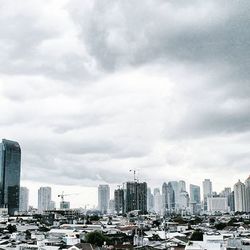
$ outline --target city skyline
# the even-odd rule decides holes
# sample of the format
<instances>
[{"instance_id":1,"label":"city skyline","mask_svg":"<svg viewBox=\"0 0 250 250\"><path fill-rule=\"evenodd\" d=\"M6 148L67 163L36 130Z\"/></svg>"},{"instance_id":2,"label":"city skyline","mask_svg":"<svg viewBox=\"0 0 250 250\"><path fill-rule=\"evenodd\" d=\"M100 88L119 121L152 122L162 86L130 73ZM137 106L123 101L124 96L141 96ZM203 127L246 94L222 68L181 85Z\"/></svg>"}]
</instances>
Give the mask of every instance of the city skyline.
<instances>
[{"instance_id":1,"label":"city skyline","mask_svg":"<svg viewBox=\"0 0 250 250\"><path fill-rule=\"evenodd\" d=\"M84 192L65 194L65 202L70 202L70 208L76 208L81 207L85 209L90 209L94 208L103 211L108 212L108 202L111 200L115 200L115 194L116 190L126 190L126 183L133 183L135 180L129 180L120 185L114 186L107 184L100 184L91 191L93 191L92 195L96 196L96 201L92 203L87 203L87 200L82 197L90 194ZM187 202L187 204L195 202L198 204L203 204L207 208L206 201L208 197L227 197L231 195L234 190L234 186L241 180L231 184L229 187L225 187L220 190L211 189L210 195L203 197L202 195L204 192L204 187L201 186L207 181L211 182L211 187L213 184L212 180L208 179L204 179L201 183L201 185L198 185L181 180L178 181L174 180L168 182L171 183L178 183L177 189L176 191L176 187L174 192L179 194L174 198L175 203L172 203L172 198L167 198L170 199L167 204L173 204L169 206L172 207L176 204L180 204L184 201L180 201L179 195L182 194L185 196L188 195L188 200L183 202ZM148 188L147 195L149 195L148 191L151 190L151 194L153 194L153 201L156 197L157 193L159 193L158 200L161 200L161 203L156 205L158 206L167 208L169 205L165 206L164 203L166 201L164 197L165 190L164 185L166 185L166 181L157 187L153 187L147 183L146 184ZM51 189L50 200L54 200L56 208L60 208L61 197L60 198L61 193L58 194L58 191ZM246 191L248 194L244 197L246 204L250 201L249 192L249 184L250 175L241 182L245 184ZM98 199L104 200L100 197L104 195L106 202L105 209L100 209L102 201ZM39 189L30 190L37 193L41 188L52 188L50 187L39 186ZM29 205L33 206L35 208L39 207L35 204L29 201ZM104 188L105 193L101 195L100 191ZM78 203L75 202L74 196L76 196ZM64 192L60 188L59 191ZM106 189L108 189L108 193L106 193ZM147 202L147 206L149 209L148 202ZM185 188L183 191L183 184ZM246 205L247 209L250 208ZM35 201L37 198L37 194L36 196Z\"/></svg>"},{"instance_id":2,"label":"city skyline","mask_svg":"<svg viewBox=\"0 0 250 250\"><path fill-rule=\"evenodd\" d=\"M208 178L213 181L213 189L220 190L232 185L238 179L244 180L249 174L250 158L250 131L249 44L250 32L248 27L250 2L242 1L172 1L158 0L118 1L84 0L18 1L3 1L0 11L0 137L20 142L22 149L22 160L21 185L30 188L30 199L35 206L36 202L35 191L41 186L51 186L55 194L80 192L84 204L97 204L96 187L101 183L109 183L113 189L125 181L133 179L129 170L136 169L140 181L148 183L152 188L161 186L163 182L184 180L189 183L201 186L200 181ZM70 197L72 205L79 202L77 197Z\"/></svg>"}]
</instances>

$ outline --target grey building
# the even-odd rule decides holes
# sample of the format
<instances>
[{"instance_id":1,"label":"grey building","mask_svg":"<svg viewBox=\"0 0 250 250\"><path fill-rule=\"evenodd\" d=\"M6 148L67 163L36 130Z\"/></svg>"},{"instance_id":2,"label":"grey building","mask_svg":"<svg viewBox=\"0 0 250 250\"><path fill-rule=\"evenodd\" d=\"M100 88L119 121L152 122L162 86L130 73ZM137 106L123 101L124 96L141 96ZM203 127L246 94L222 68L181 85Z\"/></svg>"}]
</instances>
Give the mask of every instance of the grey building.
<instances>
[{"instance_id":1,"label":"grey building","mask_svg":"<svg viewBox=\"0 0 250 250\"><path fill-rule=\"evenodd\" d=\"M200 186L196 185L190 184L190 201L192 202L196 202L194 203L199 204L201 203L201 199Z\"/></svg>"},{"instance_id":2,"label":"grey building","mask_svg":"<svg viewBox=\"0 0 250 250\"><path fill-rule=\"evenodd\" d=\"M22 212L26 212L28 211L29 201L29 189L26 187L20 187L20 191L19 206L19 211Z\"/></svg>"},{"instance_id":3,"label":"grey building","mask_svg":"<svg viewBox=\"0 0 250 250\"><path fill-rule=\"evenodd\" d=\"M19 211L19 204L20 182L21 160L21 150L20 146L17 142L3 139L0 145L0 206L3 207L8 208L8 212L10 215L14 215L14 213Z\"/></svg>"},{"instance_id":4,"label":"grey building","mask_svg":"<svg viewBox=\"0 0 250 250\"><path fill-rule=\"evenodd\" d=\"M122 189L116 189L114 192L114 198L115 208L115 212L118 214L124 214L125 209L124 194L124 190Z\"/></svg>"},{"instance_id":5,"label":"grey building","mask_svg":"<svg viewBox=\"0 0 250 250\"><path fill-rule=\"evenodd\" d=\"M50 210L51 206L51 187L40 187L38 191L38 211L39 213L43 213L46 210Z\"/></svg>"},{"instance_id":6,"label":"grey building","mask_svg":"<svg viewBox=\"0 0 250 250\"><path fill-rule=\"evenodd\" d=\"M174 192L173 188L170 182L168 184L164 182L162 186L162 198L163 212L164 214L168 214L172 212L173 211L175 207L175 203Z\"/></svg>"},{"instance_id":7,"label":"grey building","mask_svg":"<svg viewBox=\"0 0 250 250\"><path fill-rule=\"evenodd\" d=\"M141 183L137 182L127 182L126 185L126 192L125 211L128 212L135 210L139 210L143 213L146 213L147 211L147 186L146 182Z\"/></svg>"},{"instance_id":8,"label":"grey building","mask_svg":"<svg viewBox=\"0 0 250 250\"><path fill-rule=\"evenodd\" d=\"M150 212L152 212L154 208L154 197L151 191L151 188L147 188L147 210Z\"/></svg>"},{"instance_id":9,"label":"grey building","mask_svg":"<svg viewBox=\"0 0 250 250\"><path fill-rule=\"evenodd\" d=\"M100 213L104 213L104 214L108 212L110 197L110 189L109 185L99 185L98 188L98 209L102 212Z\"/></svg>"}]
</instances>

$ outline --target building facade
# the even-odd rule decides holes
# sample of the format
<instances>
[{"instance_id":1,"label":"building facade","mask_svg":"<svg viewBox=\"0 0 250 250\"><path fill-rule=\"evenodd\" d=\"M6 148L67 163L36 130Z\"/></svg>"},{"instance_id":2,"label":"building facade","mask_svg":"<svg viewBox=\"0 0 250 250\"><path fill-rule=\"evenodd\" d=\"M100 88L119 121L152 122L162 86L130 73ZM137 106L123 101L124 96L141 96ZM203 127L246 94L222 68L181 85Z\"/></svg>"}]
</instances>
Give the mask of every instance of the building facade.
<instances>
[{"instance_id":1,"label":"building facade","mask_svg":"<svg viewBox=\"0 0 250 250\"><path fill-rule=\"evenodd\" d=\"M126 193L125 198L126 196L125 205L125 211L128 212L135 210L139 210L143 213L146 213L147 211L147 186L146 182L141 183L137 182L127 182L126 185Z\"/></svg>"},{"instance_id":2,"label":"building facade","mask_svg":"<svg viewBox=\"0 0 250 250\"><path fill-rule=\"evenodd\" d=\"M17 142L3 139L0 145L0 206L3 208L8 208L8 212L10 215L14 215L14 213L19 211L19 206L20 184L21 158L21 150L20 146Z\"/></svg>"},{"instance_id":3,"label":"building facade","mask_svg":"<svg viewBox=\"0 0 250 250\"><path fill-rule=\"evenodd\" d=\"M122 189L116 189L114 192L114 198L115 208L115 212L118 214L124 214L125 210L124 194L124 190Z\"/></svg>"},{"instance_id":4,"label":"building facade","mask_svg":"<svg viewBox=\"0 0 250 250\"><path fill-rule=\"evenodd\" d=\"M203 182L203 207L204 211L207 211L207 198L212 196L212 181L211 183L210 179L205 179Z\"/></svg>"},{"instance_id":5,"label":"building facade","mask_svg":"<svg viewBox=\"0 0 250 250\"><path fill-rule=\"evenodd\" d=\"M245 184L245 189L246 191L245 190L246 208L246 212L250 212L250 176L246 179Z\"/></svg>"},{"instance_id":6,"label":"building facade","mask_svg":"<svg viewBox=\"0 0 250 250\"><path fill-rule=\"evenodd\" d=\"M105 185L99 185L98 188L98 208L101 212L102 213L104 214L108 212L110 197L110 189L109 185L103 184Z\"/></svg>"},{"instance_id":7,"label":"building facade","mask_svg":"<svg viewBox=\"0 0 250 250\"><path fill-rule=\"evenodd\" d=\"M39 213L43 213L46 210L50 210L51 208L51 187L40 187L38 191L38 211Z\"/></svg>"},{"instance_id":8,"label":"building facade","mask_svg":"<svg viewBox=\"0 0 250 250\"><path fill-rule=\"evenodd\" d=\"M208 212L212 214L213 214L217 212L226 213L228 212L228 201L226 197L209 197L207 198Z\"/></svg>"},{"instance_id":9,"label":"building facade","mask_svg":"<svg viewBox=\"0 0 250 250\"><path fill-rule=\"evenodd\" d=\"M245 187L244 183L243 183L239 180L234 186L234 195L235 207L235 211L241 212L245 212L246 210L246 202Z\"/></svg>"},{"instance_id":10,"label":"building facade","mask_svg":"<svg viewBox=\"0 0 250 250\"><path fill-rule=\"evenodd\" d=\"M26 187L20 187L20 192L19 207L19 212L26 212L28 211L29 203L29 189Z\"/></svg>"}]
</instances>

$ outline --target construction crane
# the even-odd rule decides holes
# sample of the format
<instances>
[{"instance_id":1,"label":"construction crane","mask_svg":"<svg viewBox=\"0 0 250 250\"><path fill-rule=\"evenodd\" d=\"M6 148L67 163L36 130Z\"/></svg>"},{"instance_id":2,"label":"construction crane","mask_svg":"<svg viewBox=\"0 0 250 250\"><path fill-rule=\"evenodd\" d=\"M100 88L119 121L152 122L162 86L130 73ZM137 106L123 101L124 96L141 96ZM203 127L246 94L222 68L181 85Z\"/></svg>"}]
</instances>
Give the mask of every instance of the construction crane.
<instances>
[{"instance_id":1,"label":"construction crane","mask_svg":"<svg viewBox=\"0 0 250 250\"><path fill-rule=\"evenodd\" d=\"M133 169L130 169L129 172L133 172L133 174L134 182L139 181L138 178L136 180L136 176L137 170Z\"/></svg>"},{"instance_id":2,"label":"construction crane","mask_svg":"<svg viewBox=\"0 0 250 250\"><path fill-rule=\"evenodd\" d=\"M64 203L64 197L67 196L76 195L80 194L78 193L64 194L64 191L62 191L62 194L60 194L57 196L61 198L61 202Z\"/></svg>"}]
</instances>

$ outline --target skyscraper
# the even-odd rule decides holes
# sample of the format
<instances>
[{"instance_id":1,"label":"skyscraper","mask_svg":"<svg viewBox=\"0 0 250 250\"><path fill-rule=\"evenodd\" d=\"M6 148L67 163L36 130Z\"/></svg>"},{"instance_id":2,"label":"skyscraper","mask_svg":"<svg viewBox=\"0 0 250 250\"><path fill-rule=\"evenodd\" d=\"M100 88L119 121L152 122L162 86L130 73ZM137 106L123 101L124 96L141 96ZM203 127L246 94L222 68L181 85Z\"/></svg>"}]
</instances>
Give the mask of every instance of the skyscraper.
<instances>
[{"instance_id":1,"label":"skyscraper","mask_svg":"<svg viewBox=\"0 0 250 250\"><path fill-rule=\"evenodd\" d=\"M205 179L203 182L203 198L204 206L204 210L207 211L207 198L212 196L212 181L211 183L210 179Z\"/></svg>"},{"instance_id":2,"label":"skyscraper","mask_svg":"<svg viewBox=\"0 0 250 250\"><path fill-rule=\"evenodd\" d=\"M235 207L235 211L244 212L246 211L246 200L245 191L245 187L244 183L243 183L239 180L234 186L234 195Z\"/></svg>"},{"instance_id":3,"label":"skyscraper","mask_svg":"<svg viewBox=\"0 0 250 250\"><path fill-rule=\"evenodd\" d=\"M201 200L200 193L200 187L196 185L190 184L190 202L193 202L191 203L195 202L196 204L200 204Z\"/></svg>"},{"instance_id":4,"label":"skyscraper","mask_svg":"<svg viewBox=\"0 0 250 250\"><path fill-rule=\"evenodd\" d=\"M124 190L122 189L116 189L114 192L114 196L115 210L117 214L124 214L124 210L125 206L124 201Z\"/></svg>"},{"instance_id":5,"label":"skyscraper","mask_svg":"<svg viewBox=\"0 0 250 250\"><path fill-rule=\"evenodd\" d=\"M154 212L158 214L161 214L163 209L163 205L162 203L163 201L161 193L160 195L160 190L157 188L155 188L154 191Z\"/></svg>"},{"instance_id":6,"label":"skyscraper","mask_svg":"<svg viewBox=\"0 0 250 250\"><path fill-rule=\"evenodd\" d=\"M0 207L8 207L8 213L11 215L19 211L19 204L20 182L21 158L21 150L20 146L17 142L4 139L0 145Z\"/></svg>"},{"instance_id":7,"label":"skyscraper","mask_svg":"<svg viewBox=\"0 0 250 250\"><path fill-rule=\"evenodd\" d=\"M162 196L163 210L164 214L167 213L171 213L173 211L174 207L174 202L175 204L174 197L174 191L170 182L167 184L168 183L163 183L162 188Z\"/></svg>"},{"instance_id":8,"label":"skyscraper","mask_svg":"<svg viewBox=\"0 0 250 250\"><path fill-rule=\"evenodd\" d=\"M45 210L49 210L51 207L51 188L49 187L40 187L38 191L38 212L41 213L45 211Z\"/></svg>"},{"instance_id":9,"label":"skyscraper","mask_svg":"<svg viewBox=\"0 0 250 250\"><path fill-rule=\"evenodd\" d=\"M171 181L168 183L170 183L173 189L174 193L174 208L177 209L179 205L178 206L179 202L179 183L176 181Z\"/></svg>"},{"instance_id":10,"label":"skyscraper","mask_svg":"<svg viewBox=\"0 0 250 250\"><path fill-rule=\"evenodd\" d=\"M104 214L108 212L110 197L110 189L109 185L99 185L98 188L98 209L102 212L100 213L104 213Z\"/></svg>"},{"instance_id":11,"label":"skyscraper","mask_svg":"<svg viewBox=\"0 0 250 250\"><path fill-rule=\"evenodd\" d=\"M152 193L151 194L151 189L149 188L147 188L147 210L150 212L152 212L154 207L154 197Z\"/></svg>"},{"instance_id":12,"label":"skyscraper","mask_svg":"<svg viewBox=\"0 0 250 250\"><path fill-rule=\"evenodd\" d=\"M125 208L126 212L129 212L135 210L139 210L143 213L147 212L147 186L146 182L141 183L134 181L136 182L127 182L126 185L126 196L125 194L126 199L125 204Z\"/></svg>"},{"instance_id":13,"label":"skyscraper","mask_svg":"<svg viewBox=\"0 0 250 250\"><path fill-rule=\"evenodd\" d=\"M245 191L246 195L246 212L250 212L250 175L246 180L245 182L245 186L246 192Z\"/></svg>"},{"instance_id":14,"label":"skyscraper","mask_svg":"<svg viewBox=\"0 0 250 250\"><path fill-rule=\"evenodd\" d=\"M29 195L29 191L27 187L20 187L20 192L19 207L19 211L22 212L27 212L28 210Z\"/></svg>"}]
</instances>

